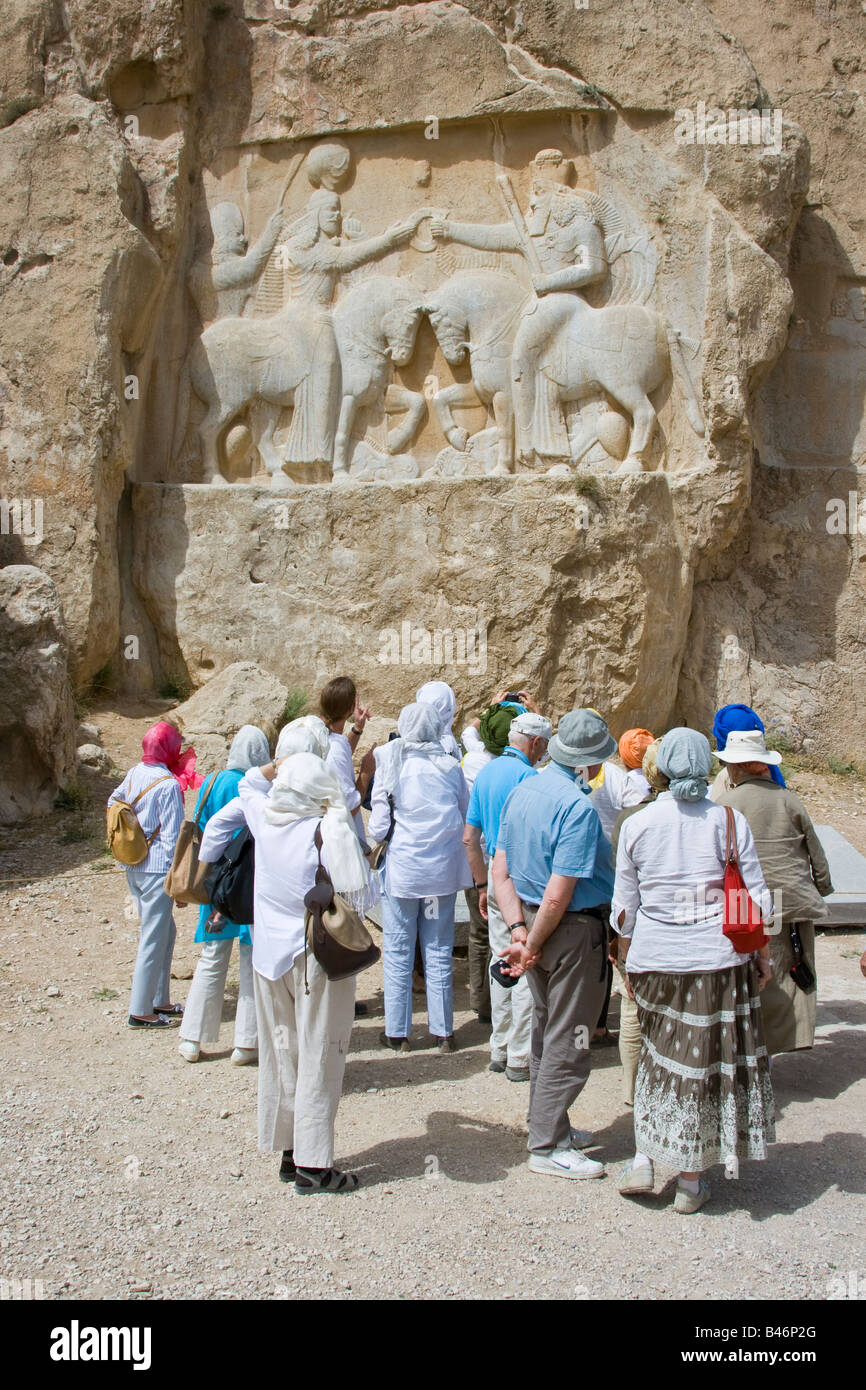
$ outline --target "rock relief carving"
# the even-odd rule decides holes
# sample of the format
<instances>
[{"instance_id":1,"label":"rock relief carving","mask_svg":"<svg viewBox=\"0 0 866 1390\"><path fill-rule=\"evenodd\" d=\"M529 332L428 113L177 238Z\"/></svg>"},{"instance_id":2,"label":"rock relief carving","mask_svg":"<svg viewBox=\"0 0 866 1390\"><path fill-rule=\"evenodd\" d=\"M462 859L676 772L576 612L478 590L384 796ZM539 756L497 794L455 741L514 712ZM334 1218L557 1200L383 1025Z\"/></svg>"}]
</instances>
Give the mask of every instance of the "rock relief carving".
<instances>
[{"instance_id":1,"label":"rock relief carving","mask_svg":"<svg viewBox=\"0 0 866 1390\"><path fill-rule=\"evenodd\" d=\"M278 208L253 247L247 251L238 207L225 201L213 208L214 250L207 280L198 262L193 293L217 295L219 317L205 328L190 357L190 380L208 410L198 429L205 481L221 481L221 443L232 423L243 416L255 422L257 454L278 486L290 479L418 476L420 466L409 451L427 415L427 396L444 439L434 472L511 474L517 466L571 468L597 444L627 472L647 468L658 416L650 398L682 357L679 343L647 301L654 287L656 259L650 237L634 216L593 192L571 187L572 164L556 149L541 150L532 163L530 196L525 216L504 171L496 181L507 217L500 223L457 222L446 209L421 208L379 235L367 235L359 219L343 215L341 195L351 176L351 155L343 145L323 141L302 162L312 190L301 213L288 223ZM421 319L426 314L448 365L468 363L469 377L419 392L392 378L412 360ZM374 263L408 246L423 253L442 283L424 292L407 274L376 275ZM359 412L376 408L388 424L386 441L354 438ZM456 420L453 411L481 404L493 422L474 434ZM680 372L689 420L700 431L700 408L688 373ZM283 186L281 200L302 163L297 159ZM291 408L290 425L279 430L281 414Z\"/></svg>"}]
</instances>

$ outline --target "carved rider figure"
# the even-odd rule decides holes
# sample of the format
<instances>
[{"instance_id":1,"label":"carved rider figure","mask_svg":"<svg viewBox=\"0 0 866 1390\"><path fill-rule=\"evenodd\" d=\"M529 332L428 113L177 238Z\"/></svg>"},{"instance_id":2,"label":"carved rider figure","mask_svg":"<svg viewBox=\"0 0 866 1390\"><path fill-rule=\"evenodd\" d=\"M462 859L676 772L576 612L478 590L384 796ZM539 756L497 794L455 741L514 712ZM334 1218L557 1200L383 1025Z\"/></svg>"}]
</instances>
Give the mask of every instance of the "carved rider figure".
<instances>
[{"instance_id":1,"label":"carved rider figure","mask_svg":"<svg viewBox=\"0 0 866 1390\"><path fill-rule=\"evenodd\" d=\"M544 374L547 366L556 376L558 365L549 361L549 352L560 330L574 317L574 293L605 278L608 270L602 229L587 197L568 185L572 165L558 149L545 149L537 155L531 166L531 192L525 226L520 226L520 217L500 224L469 224L438 217L431 220L432 236L484 250L522 252L528 263L536 298L527 305L515 338L512 359L512 385L518 454L525 457L537 454L569 456L568 440L561 413L554 400L554 383Z\"/></svg>"},{"instance_id":2,"label":"carved rider figure","mask_svg":"<svg viewBox=\"0 0 866 1390\"><path fill-rule=\"evenodd\" d=\"M291 297L315 336L315 368L306 379L309 390L302 388L297 394L285 461L301 463L332 459L333 431L339 400L339 352L329 310L341 275L407 243L425 214L422 209L378 236L355 239L344 245L341 235L342 225L341 200L337 192L321 186L311 195L304 215L293 225L292 234L279 250L291 287ZM313 424L323 414L309 396L316 382L321 386L324 374L328 382L328 428L325 434Z\"/></svg>"},{"instance_id":3,"label":"carved rider figure","mask_svg":"<svg viewBox=\"0 0 866 1390\"><path fill-rule=\"evenodd\" d=\"M192 266L189 276L189 286L203 323L207 324L226 316L241 317L252 294L256 283L276 243L283 226L283 215L279 209L271 215L260 238L249 249L244 230L243 214L233 202L221 202L211 209L210 218L213 235L213 245L210 254L201 256Z\"/></svg>"}]
</instances>

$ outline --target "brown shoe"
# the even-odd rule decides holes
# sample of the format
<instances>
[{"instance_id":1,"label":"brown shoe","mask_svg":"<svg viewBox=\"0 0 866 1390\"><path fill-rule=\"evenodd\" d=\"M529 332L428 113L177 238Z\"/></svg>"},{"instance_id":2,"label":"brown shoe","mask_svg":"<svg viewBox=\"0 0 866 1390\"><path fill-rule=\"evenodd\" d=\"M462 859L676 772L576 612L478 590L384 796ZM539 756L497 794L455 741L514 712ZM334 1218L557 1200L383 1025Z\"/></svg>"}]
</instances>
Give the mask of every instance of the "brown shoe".
<instances>
[{"instance_id":1,"label":"brown shoe","mask_svg":"<svg viewBox=\"0 0 866 1390\"><path fill-rule=\"evenodd\" d=\"M456 1051L456 1043L453 1034L446 1037L440 1037L431 1035L436 1050L441 1053L451 1053Z\"/></svg>"},{"instance_id":2,"label":"brown shoe","mask_svg":"<svg viewBox=\"0 0 866 1390\"><path fill-rule=\"evenodd\" d=\"M409 1041L407 1037L390 1037L383 1031L379 1036L379 1041L381 1045L397 1052L408 1053L411 1049Z\"/></svg>"}]
</instances>

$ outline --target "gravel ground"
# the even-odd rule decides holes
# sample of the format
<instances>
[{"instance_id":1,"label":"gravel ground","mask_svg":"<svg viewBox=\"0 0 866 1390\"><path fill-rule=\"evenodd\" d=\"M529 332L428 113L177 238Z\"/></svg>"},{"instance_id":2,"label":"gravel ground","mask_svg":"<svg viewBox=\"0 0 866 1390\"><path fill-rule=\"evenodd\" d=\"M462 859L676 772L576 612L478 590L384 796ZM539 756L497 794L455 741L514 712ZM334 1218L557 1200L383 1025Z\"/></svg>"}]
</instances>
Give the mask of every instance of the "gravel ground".
<instances>
[{"instance_id":1,"label":"gravel ground","mask_svg":"<svg viewBox=\"0 0 866 1390\"><path fill-rule=\"evenodd\" d=\"M693 1219L672 1212L672 1174L658 1174L656 1195L628 1203L616 1192L616 1177L632 1150L630 1114L621 1103L617 1049L597 1049L592 1076L572 1115L572 1123L594 1131L608 1177L576 1184L529 1174L525 1146L526 1087L487 1072L486 1031L468 1010L466 960L455 960L457 1053L443 1057L426 1047L424 1014L416 1007L413 1053L394 1056L376 1045L382 1022L381 970L362 975L357 992L371 1010L355 1027L337 1128L337 1161L361 1174L362 1188L352 1196L304 1201L277 1180L278 1156L258 1154L255 1143L256 1069L230 1066L236 968L231 972L219 1047L196 1066L179 1058L177 1033L134 1033L126 1027L128 992L138 933L122 870L101 851L103 793L115 784L110 777L97 783L93 805L47 816L5 837L0 858L0 1017L7 1039L2 1051L2 1206L0 1275L40 1281L44 1298L245 1298L342 1297L807 1299L839 1296L839 1279L866 1298L864 1163L866 984L857 965L865 934L839 931L818 938L819 1026L815 1050L777 1058L773 1070L779 1114L777 1144L766 1164L743 1164L738 1182L713 1171L713 1202ZM795 782L819 822L833 824L864 850L866 803L859 780L829 777ZM155 717L153 706L95 715L117 767L134 762L141 732ZM175 997L182 1000L196 961L193 907L179 912Z\"/></svg>"}]
</instances>

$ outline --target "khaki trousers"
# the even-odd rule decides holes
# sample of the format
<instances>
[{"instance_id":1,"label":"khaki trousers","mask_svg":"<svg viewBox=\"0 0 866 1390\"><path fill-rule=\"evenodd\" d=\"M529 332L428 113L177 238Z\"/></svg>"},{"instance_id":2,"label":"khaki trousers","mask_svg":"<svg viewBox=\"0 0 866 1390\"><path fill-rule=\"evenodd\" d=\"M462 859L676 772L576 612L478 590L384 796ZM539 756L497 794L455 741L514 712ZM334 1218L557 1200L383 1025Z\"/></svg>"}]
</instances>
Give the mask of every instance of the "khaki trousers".
<instances>
[{"instance_id":1,"label":"khaki trousers","mask_svg":"<svg viewBox=\"0 0 866 1390\"><path fill-rule=\"evenodd\" d=\"M487 921L482 917L478 906L479 890L474 887L463 891L469 913L470 921L468 935L468 952L470 1009L481 1015L490 1014L490 980L489 976L490 952Z\"/></svg>"},{"instance_id":2,"label":"khaki trousers","mask_svg":"<svg viewBox=\"0 0 866 1390\"><path fill-rule=\"evenodd\" d=\"M634 1000L629 999L625 988L624 972L620 971L618 986L621 1001L620 1008L619 1053L622 1069L622 1100L628 1106L633 1106L634 1100L635 1083L641 1050L641 1034L637 1006Z\"/></svg>"},{"instance_id":3,"label":"khaki trousers","mask_svg":"<svg viewBox=\"0 0 866 1390\"><path fill-rule=\"evenodd\" d=\"M533 1013L533 1000L528 977L524 974L512 988L504 987L494 980L490 979L490 1001L492 1028L490 1042L491 1060L503 1063L512 1068L524 1070L529 1066L530 1042ZM511 936L494 895L491 882L488 892L488 932L491 961L499 959L501 951L511 945Z\"/></svg>"},{"instance_id":4,"label":"khaki trousers","mask_svg":"<svg viewBox=\"0 0 866 1390\"><path fill-rule=\"evenodd\" d=\"M568 911L544 945L539 962L527 975L534 1005L530 1056L529 1149L536 1152L571 1146L569 1108L586 1084L591 1067L590 1040L603 1005L607 987L606 927L600 919ZM530 930L538 909L525 907L526 926Z\"/></svg>"},{"instance_id":5,"label":"khaki trousers","mask_svg":"<svg viewBox=\"0 0 866 1390\"><path fill-rule=\"evenodd\" d=\"M259 1047L258 1110L258 1142L261 1151L293 1150L298 1167L327 1168L333 1167L335 1118L340 1098L354 1014L355 978L330 982L311 952L307 957L307 972L310 994L305 993L303 953L284 976L272 982L254 971Z\"/></svg>"}]
</instances>

